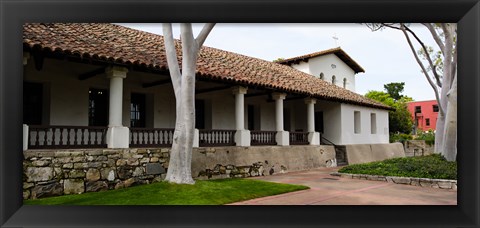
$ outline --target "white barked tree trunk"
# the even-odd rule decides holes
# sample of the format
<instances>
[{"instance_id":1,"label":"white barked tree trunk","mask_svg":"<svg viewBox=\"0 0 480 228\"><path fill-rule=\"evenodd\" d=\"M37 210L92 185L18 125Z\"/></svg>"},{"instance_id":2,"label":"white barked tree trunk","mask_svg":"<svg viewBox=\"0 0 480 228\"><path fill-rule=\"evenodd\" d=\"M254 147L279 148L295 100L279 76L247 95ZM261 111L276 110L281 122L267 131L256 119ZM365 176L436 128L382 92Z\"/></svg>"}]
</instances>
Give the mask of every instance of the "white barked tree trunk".
<instances>
[{"instance_id":1,"label":"white barked tree trunk","mask_svg":"<svg viewBox=\"0 0 480 228\"><path fill-rule=\"evenodd\" d=\"M180 71L172 28L172 24L166 22L163 26L164 42L169 70L175 95L176 103L176 120L172 146L170 153L170 159L165 180L169 182L181 184L194 184L195 182L192 177L191 168L193 143L194 139L195 117L195 82L196 64L199 51L205 40L215 24L211 23L205 24L202 30L195 39L193 35L192 25L189 23L184 23L180 24L181 36L182 62L182 70Z\"/></svg>"},{"instance_id":2,"label":"white barked tree trunk","mask_svg":"<svg viewBox=\"0 0 480 228\"><path fill-rule=\"evenodd\" d=\"M441 154L449 161L455 161L457 156L457 77L454 78L451 89L447 95L448 105L448 109L446 113L445 120L445 127L443 143L442 147L444 152Z\"/></svg>"},{"instance_id":3,"label":"white barked tree trunk","mask_svg":"<svg viewBox=\"0 0 480 228\"><path fill-rule=\"evenodd\" d=\"M440 76L436 69L438 66L432 62L432 58L426 47L414 32L401 23L399 28L389 25L384 26L397 29L403 32L415 58L426 78L434 90L439 109L436 125L434 152L442 154L448 161L455 161L457 153L457 136L456 138L457 124L456 118L457 114L457 76L456 72L457 64L456 24L448 24L444 23L438 24L433 24L425 23L424 25L427 27L438 46L442 54L443 74ZM408 34L411 34L414 38L421 46L427 60L431 75L428 73L427 69L419 58L419 54L415 50Z\"/></svg>"},{"instance_id":4,"label":"white barked tree trunk","mask_svg":"<svg viewBox=\"0 0 480 228\"><path fill-rule=\"evenodd\" d=\"M434 94L438 103L439 111L436 124L435 141L434 152L442 154L447 160L452 161L456 160L457 152L457 70L457 25L454 23L422 23L430 32L441 53L441 57L436 56L435 52L431 53L427 47L423 42L406 24L400 23L365 23L373 31L377 31L386 28L398 29L402 31L412 52L424 75L434 91ZM421 53L417 52L414 47L412 40L417 41L417 44L421 46ZM425 66L419 56L423 56L427 62Z\"/></svg>"}]
</instances>

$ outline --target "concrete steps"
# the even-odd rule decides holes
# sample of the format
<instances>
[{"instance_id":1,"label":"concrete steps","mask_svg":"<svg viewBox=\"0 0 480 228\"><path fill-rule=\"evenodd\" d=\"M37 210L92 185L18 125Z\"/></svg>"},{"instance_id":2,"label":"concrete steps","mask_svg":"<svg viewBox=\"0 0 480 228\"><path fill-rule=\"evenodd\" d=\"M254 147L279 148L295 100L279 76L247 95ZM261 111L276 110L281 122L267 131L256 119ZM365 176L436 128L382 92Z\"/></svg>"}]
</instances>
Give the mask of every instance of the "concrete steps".
<instances>
[{"instance_id":1,"label":"concrete steps","mask_svg":"<svg viewBox=\"0 0 480 228\"><path fill-rule=\"evenodd\" d=\"M335 145L335 151L337 163L337 166L344 166L348 165L348 163L346 155L346 148L345 146Z\"/></svg>"}]
</instances>

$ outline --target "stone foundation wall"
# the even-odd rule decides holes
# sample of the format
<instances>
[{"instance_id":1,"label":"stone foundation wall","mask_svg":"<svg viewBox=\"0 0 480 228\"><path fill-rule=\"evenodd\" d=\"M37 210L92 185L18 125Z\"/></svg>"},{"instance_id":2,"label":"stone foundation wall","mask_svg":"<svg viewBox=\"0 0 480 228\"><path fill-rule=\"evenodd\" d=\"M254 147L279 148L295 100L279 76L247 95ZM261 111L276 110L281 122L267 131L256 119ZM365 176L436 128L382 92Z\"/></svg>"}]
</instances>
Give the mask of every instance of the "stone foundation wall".
<instances>
[{"instance_id":1,"label":"stone foundation wall","mask_svg":"<svg viewBox=\"0 0 480 228\"><path fill-rule=\"evenodd\" d=\"M100 149L78 150L32 150L24 152L24 164L23 162L24 175L23 194L25 199L30 198L37 198L67 194L77 194L87 192L93 192L111 189L117 189L139 184L146 184L163 179L165 175L169 157L169 149Z\"/></svg>"},{"instance_id":2,"label":"stone foundation wall","mask_svg":"<svg viewBox=\"0 0 480 228\"><path fill-rule=\"evenodd\" d=\"M154 149L93 149L59 150L28 150L24 152L23 173L23 199L31 199L68 194L78 194L86 192L94 192L128 187L141 184L147 184L165 179L168 166L170 148L158 148ZM335 154L333 146L260 146L258 147L230 147L194 148L192 162L192 176L196 179L212 179L269 175L291 171L306 170L314 168L329 166L334 163Z\"/></svg>"},{"instance_id":3,"label":"stone foundation wall","mask_svg":"<svg viewBox=\"0 0 480 228\"><path fill-rule=\"evenodd\" d=\"M432 144L431 146L426 144L424 140L406 140L405 143L404 147L405 149L405 153L407 157L419 156L423 156L433 154L433 151L434 147Z\"/></svg>"}]
</instances>

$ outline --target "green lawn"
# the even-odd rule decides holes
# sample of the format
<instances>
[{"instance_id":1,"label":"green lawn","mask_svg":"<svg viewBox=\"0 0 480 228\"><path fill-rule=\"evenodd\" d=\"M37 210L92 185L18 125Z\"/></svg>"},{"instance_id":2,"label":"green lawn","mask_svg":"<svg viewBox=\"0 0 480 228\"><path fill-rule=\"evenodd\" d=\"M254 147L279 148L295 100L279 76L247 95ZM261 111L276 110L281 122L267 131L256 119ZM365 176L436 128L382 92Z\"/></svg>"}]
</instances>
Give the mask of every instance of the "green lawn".
<instances>
[{"instance_id":1,"label":"green lawn","mask_svg":"<svg viewBox=\"0 0 480 228\"><path fill-rule=\"evenodd\" d=\"M457 179L457 162L447 162L441 155L435 154L431 155L418 157L410 157L389 159L384 161L350 165L342 168L337 172L344 173L389 176L412 177L421 178L444 179Z\"/></svg>"},{"instance_id":2,"label":"green lawn","mask_svg":"<svg viewBox=\"0 0 480 228\"><path fill-rule=\"evenodd\" d=\"M275 183L257 180L245 179L227 179L202 181L198 180L195 185L184 185L161 182L122 189L99 192L87 193L76 195L69 195L54 197L32 200L25 200L23 204L30 205L219 205L261 197L301 190L308 189L306 186Z\"/></svg>"}]
</instances>

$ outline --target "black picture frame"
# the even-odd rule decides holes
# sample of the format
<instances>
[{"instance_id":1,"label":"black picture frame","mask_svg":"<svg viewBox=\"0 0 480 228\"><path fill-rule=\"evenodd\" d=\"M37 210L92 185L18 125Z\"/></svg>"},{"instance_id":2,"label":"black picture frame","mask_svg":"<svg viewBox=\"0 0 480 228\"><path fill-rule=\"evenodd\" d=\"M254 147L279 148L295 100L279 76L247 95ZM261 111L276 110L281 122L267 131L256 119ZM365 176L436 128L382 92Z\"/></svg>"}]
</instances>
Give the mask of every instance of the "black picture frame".
<instances>
[{"instance_id":1,"label":"black picture frame","mask_svg":"<svg viewBox=\"0 0 480 228\"><path fill-rule=\"evenodd\" d=\"M65 1L50 0L26 1L0 0L0 60L0 96L1 100L0 119L0 226L5 227L157 227L223 227L227 226L242 227L304 227L308 226L323 227L377 226L420 227L479 227L479 222L479 136L479 62L480 5L477 0L389 0L360 0L282 1L278 0L256 1L223 0L173 1L91 1L87 0ZM458 88L458 173L458 206L127 206L22 206L22 199L22 105L22 23L29 22L158 22L163 21L176 22L293 22L339 22L458 22Z\"/></svg>"}]
</instances>

